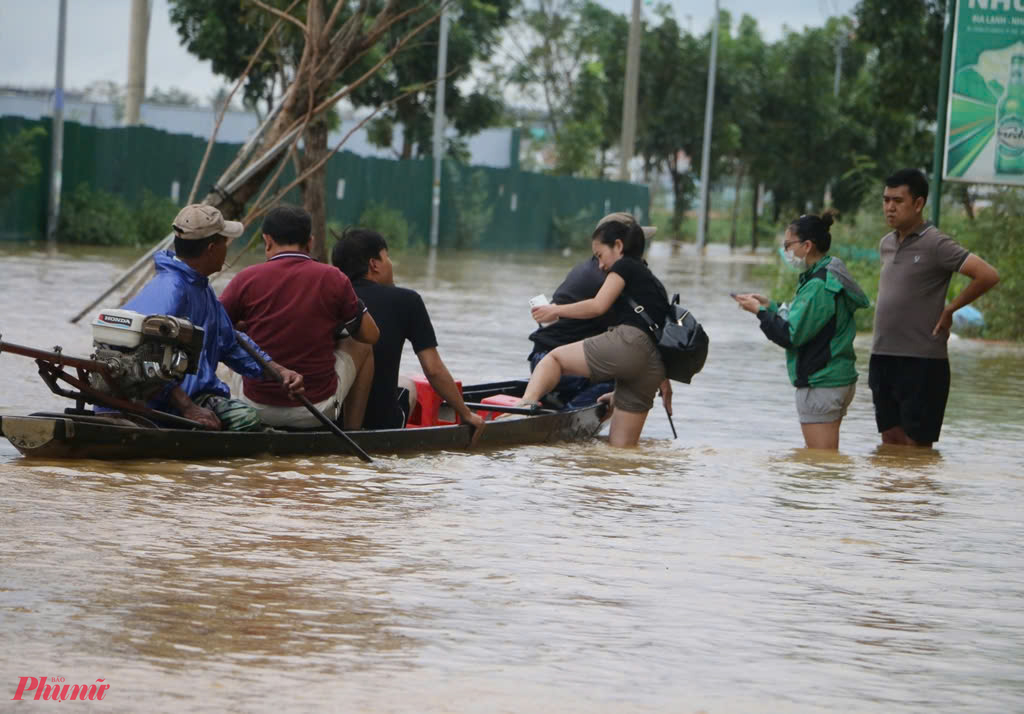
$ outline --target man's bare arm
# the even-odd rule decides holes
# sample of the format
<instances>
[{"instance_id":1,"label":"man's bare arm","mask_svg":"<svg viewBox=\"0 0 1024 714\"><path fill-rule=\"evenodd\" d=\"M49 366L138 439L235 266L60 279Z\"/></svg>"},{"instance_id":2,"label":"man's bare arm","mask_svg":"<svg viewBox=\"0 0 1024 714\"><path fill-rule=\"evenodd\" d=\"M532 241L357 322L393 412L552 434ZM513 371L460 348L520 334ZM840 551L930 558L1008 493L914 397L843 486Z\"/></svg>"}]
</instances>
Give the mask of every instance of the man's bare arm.
<instances>
[{"instance_id":1,"label":"man's bare arm","mask_svg":"<svg viewBox=\"0 0 1024 714\"><path fill-rule=\"evenodd\" d=\"M953 312L969 304L987 292L999 282L999 275L995 268L979 257L972 254L967 257L959 271L963 275L971 278L971 282L945 307L941 316L933 331L933 335L937 335L942 331L948 331L952 324Z\"/></svg>"},{"instance_id":2,"label":"man's bare arm","mask_svg":"<svg viewBox=\"0 0 1024 714\"><path fill-rule=\"evenodd\" d=\"M424 373L433 388L461 417L463 422L478 426L483 424L482 418L466 406L459 389L446 366L441 359L436 348L428 348L416 353Z\"/></svg>"}]
</instances>

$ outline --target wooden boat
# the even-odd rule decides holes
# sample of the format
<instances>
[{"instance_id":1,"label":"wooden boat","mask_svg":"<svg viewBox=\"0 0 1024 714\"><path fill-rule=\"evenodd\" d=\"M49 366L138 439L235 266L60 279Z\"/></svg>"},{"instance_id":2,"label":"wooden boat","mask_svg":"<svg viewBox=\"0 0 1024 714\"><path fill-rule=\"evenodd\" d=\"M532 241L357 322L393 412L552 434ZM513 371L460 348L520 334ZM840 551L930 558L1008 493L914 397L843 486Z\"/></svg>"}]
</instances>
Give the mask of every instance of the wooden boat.
<instances>
[{"instance_id":1,"label":"wooden boat","mask_svg":"<svg viewBox=\"0 0 1024 714\"><path fill-rule=\"evenodd\" d=\"M47 459L161 459L192 460L216 458L299 455L351 455L345 443L328 430L308 431L220 432L150 426L117 424L84 410L70 409L63 413L37 413L27 416L0 416L0 431L23 455ZM488 422L477 445L481 448L554 442L588 440L597 435L606 409L604 403L567 411L541 410L535 414L513 415ZM472 437L472 428L466 424L345 432L366 452L379 454L467 449ZM462 392L467 403L477 403L497 395L521 396L526 383L521 380L466 386Z\"/></svg>"}]
</instances>

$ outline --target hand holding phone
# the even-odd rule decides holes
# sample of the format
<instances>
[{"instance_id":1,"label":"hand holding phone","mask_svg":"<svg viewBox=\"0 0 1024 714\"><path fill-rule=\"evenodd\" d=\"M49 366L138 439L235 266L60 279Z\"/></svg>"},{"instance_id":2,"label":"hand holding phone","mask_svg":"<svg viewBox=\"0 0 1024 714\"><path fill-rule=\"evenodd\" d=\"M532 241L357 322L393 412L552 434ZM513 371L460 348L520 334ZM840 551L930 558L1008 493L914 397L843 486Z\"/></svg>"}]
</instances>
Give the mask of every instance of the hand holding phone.
<instances>
[{"instance_id":1,"label":"hand holding phone","mask_svg":"<svg viewBox=\"0 0 1024 714\"><path fill-rule=\"evenodd\" d=\"M546 306L550 304L548 300L544 294L540 294L530 299L529 302L531 308L531 312L539 307ZM545 327L551 324L554 321L544 322L538 322L541 327Z\"/></svg>"}]
</instances>

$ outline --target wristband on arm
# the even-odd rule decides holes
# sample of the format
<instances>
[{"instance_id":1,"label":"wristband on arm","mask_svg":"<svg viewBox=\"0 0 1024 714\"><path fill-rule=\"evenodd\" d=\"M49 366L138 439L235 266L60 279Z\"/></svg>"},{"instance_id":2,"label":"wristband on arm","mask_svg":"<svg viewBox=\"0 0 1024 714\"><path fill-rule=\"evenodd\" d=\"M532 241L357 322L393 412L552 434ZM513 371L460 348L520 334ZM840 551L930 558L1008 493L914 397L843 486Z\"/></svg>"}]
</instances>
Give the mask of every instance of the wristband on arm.
<instances>
[{"instance_id":1,"label":"wristband on arm","mask_svg":"<svg viewBox=\"0 0 1024 714\"><path fill-rule=\"evenodd\" d=\"M356 313L352 318L345 322L337 328L334 333L334 338L339 339L348 336L353 336L358 333L364 315L368 311L363 301L357 298L357 308Z\"/></svg>"}]
</instances>

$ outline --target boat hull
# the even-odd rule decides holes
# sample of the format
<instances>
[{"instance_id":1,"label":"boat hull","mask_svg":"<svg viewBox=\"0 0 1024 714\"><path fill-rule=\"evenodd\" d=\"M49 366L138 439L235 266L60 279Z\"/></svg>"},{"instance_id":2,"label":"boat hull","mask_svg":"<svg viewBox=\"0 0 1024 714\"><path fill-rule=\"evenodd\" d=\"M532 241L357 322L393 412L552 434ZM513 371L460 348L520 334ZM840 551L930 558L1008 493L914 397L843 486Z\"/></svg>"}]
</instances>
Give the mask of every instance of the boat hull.
<instances>
[{"instance_id":1,"label":"boat hull","mask_svg":"<svg viewBox=\"0 0 1024 714\"><path fill-rule=\"evenodd\" d=\"M0 431L23 455L47 459L96 459L105 460L138 459L191 460L262 456L321 455L348 455L345 442L329 431L298 431L222 432L125 426L89 415L40 413L27 416L0 416ZM488 422L477 447L498 447L591 439L598 433L606 407L602 404L570 411L550 412L527 416L508 416ZM372 454L384 454L467 449L470 444L473 430L466 425L346 432L365 451ZM521 383L500 383L476 388L472 395L475 399L489 393L505 393L522 390Z\"/></svg>"}]
</instances>

